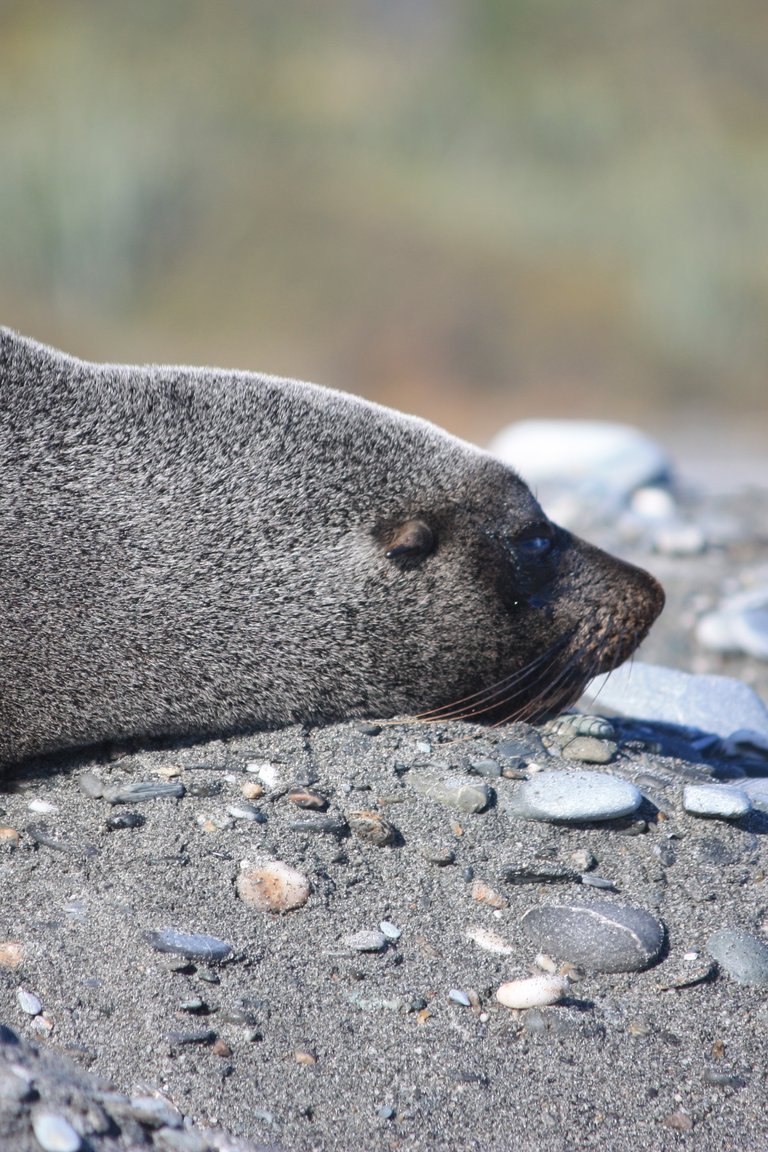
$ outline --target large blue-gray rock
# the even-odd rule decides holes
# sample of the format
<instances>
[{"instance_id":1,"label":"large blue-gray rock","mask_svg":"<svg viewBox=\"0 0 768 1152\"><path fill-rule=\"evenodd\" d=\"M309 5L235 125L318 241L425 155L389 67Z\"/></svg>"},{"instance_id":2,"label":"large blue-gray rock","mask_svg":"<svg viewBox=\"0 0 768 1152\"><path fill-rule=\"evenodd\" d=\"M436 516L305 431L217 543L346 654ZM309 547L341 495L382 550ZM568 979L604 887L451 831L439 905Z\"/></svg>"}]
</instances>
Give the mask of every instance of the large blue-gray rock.
<instances>
[{"instance_id":1,"label":"large blue-gray rock","mask_svg":"<svg viewBox=\"0 0 768 1152\"><path fill-rule=\"evenodd\" d=\"M583 699L589 708L639 719L678 725L728 738L738 733L741 741L753 744L760 748L768 748L768 710L758 695L749 686L734 678L714 675L694 675L677 670L635 661L594 679L586 688Z\"/></svg>"},{"instance_id":2,"label":"large blue-gray rock","mask_svg":"<svg viewBox=\"0 0 768 1152\"><path fill-rule=\"evenodd\" d=\"M707 948L710 954L731 977L740 983L763 986L768 984L768 944L745 930L736 928L724 928L714 933L707 942Z\"/></svg>"},{"instance_id":3,"label":"large blue-gray rock","mask_svg":"<svg viewBox=\"0 0 768 1152\"><path fill-rule=\"evenodd\" d=\"M523 917L521 924L539 949L591 971L608 972L636 971L647 967L657 959L665 939L664 927L653 915L638 907L594 901L581 903L573 902L532 907Z\"/></svg>"},{"instance_id":4,"label":"large blue-gray rock","mask_svg":"<svg viewBox=\"0 0 768 1152\"><path fill-rule=\"evenodd\" d=\"M552 770L539 773L517 785L506 806L513 815L532 820L577 822L610 820L631 814L642 804L642 794L633 784L610 774L592 771L564 771Z\"/></svg>"}]
</instances>

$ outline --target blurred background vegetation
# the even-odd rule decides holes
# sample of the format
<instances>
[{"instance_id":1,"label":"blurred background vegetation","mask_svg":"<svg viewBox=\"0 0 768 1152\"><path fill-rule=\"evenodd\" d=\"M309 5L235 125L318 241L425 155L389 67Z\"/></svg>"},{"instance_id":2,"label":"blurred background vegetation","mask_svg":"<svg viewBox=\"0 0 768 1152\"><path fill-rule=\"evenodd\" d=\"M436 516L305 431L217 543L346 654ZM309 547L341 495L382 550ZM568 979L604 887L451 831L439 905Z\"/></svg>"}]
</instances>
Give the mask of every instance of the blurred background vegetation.
<instances>
[{"instance_id":1,"label":"blurred background vegetation","mask_svg":"<svg viewBox=\"0 0 768 1152\"><path fill-rule=\"evenodd\" d=\"M653 430L729 429L768 445L768 5L762 0L253 0L0 0L0 321L89 359L204 362L314 379L423 414L480 441L508 420L532 414L587 415L630 420Z\"/></svg>"}]
</instances>

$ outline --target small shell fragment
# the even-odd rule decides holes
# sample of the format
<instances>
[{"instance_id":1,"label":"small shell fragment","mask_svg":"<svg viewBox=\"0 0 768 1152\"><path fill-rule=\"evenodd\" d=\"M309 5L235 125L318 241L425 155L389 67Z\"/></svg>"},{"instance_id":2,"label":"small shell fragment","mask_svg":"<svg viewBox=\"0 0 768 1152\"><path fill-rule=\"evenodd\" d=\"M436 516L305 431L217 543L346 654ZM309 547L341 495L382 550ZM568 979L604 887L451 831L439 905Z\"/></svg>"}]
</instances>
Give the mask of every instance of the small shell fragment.
<instances>
[{"instance_id":1,"label":"small shell fragment","mask_svg":"<svg viewBox=\"0 0 768 1152\"><path fill-rule=\"evenodd\" d=\"M490 886L480 879L474 881L471 892L473 899L494 908L503 908L508 907L508 900Z\"/></svg>"},{"instance_id":2,"label":"small shell fragment","mask_svg":"<svg viewBox=\"0 0 768 1152\"><path fill-rule=\"evenodd\" d=\"M567 976L544 974L507 982L501 985L496 992L496 999L505 1006L514 1009L522 1009L550 1005L562 1000L568 993L569 983Z\"/></svg>"}]
</instances>

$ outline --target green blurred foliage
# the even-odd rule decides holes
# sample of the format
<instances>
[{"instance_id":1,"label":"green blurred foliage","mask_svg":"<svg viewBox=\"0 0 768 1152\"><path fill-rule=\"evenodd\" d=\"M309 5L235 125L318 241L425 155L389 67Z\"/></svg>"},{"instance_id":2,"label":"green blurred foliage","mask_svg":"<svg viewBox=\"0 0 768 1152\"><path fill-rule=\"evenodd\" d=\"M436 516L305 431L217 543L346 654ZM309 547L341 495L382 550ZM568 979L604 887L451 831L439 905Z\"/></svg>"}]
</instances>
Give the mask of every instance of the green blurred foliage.
<instances>
[{"instance_id":1,"label":"green blurred foliage","mask_svg":"<svg viewBox=\"0 0 768 1152\"><path fill-rule=\"evenodd\" d=\"M321 380L429 415L468 435L482 435L510 417L532 412L589 413L661 424L707 410L768 421L768 67L768 9L763 0L646 0L641 4L610 0L220 0L0 0L0 315L3 321L90 358L211 362Z\"/></svg>"}]
</instances>

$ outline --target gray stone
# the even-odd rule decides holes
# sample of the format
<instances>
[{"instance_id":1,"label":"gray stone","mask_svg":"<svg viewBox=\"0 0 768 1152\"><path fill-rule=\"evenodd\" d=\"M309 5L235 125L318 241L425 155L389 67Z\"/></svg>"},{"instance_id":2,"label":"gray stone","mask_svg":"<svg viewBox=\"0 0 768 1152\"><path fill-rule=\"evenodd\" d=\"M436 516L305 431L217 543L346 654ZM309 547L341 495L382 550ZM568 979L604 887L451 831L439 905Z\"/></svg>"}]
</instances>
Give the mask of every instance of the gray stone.
<instances>
[{"instance_id":1,"label":"gray stone","mask_svg":"<svg viewBox=\"0 0 768 1152\"><path fill-rule=\"evenodd\" d=\"M622 715L697 729L725 738L738 732L760 748L768 748L768 710L756 693L747 685L731 677L694 675L677 670L635 661L594 679L586 688L584 696L587 701L599 701L600 707Z\"/></svg>"},{"instance_id":2,"label":"gray stone","mask_svg":"<svg viewBox=\"0 0 768 1152\"><path fill-rule=\"evenodd\" d=\"M420 772L412 772L409 780L415 791L426 798L467 813L477 813L487 807L493 796L493 790L481 780L449 779L437 779Z\"/></svg>"},{"instance_id":3,"label":"gray stone","mask_svg":"<svg viewBox=\"0 0 768 1152\"><path fill-rule=\"evenodd\" d=\"M751 809L750 798L743 789L725 785L692 784L685 787L683 793L683 806L686 812L693 815L726 819L738 819L746 815Z\"/></svg>"},{"instance_id":4,"label":"gray stone","mask_svg":"<svg viewBox=\"0 0 768 1152\"><path fill-rule=\"evenodd\" d=\"M750 801L753 808L759 811L768 813L768 777L760 776L740 780L738 786L738 791L746 794Z\"/></svg>"},{"instance_id":5,"label":"gray stone","mask_svg":"<svg viewBox=\"0 0 768 1152\"><path fill-rule=\"evenodd\" d=\"M529 910L522 919L523 927L539 949L592 971L609 972L634 971L648 967L659 956L665 937L663 925L647 911L636 907L594 901L588 902L537 906Z\"/></svg>"},{"instance_id":6,"label":"gray stone","mask_svg":"<svg viewBox=\"0 0 768 1152\"><path fill-rule=\"evenodd\" d=\"M184 796L185 792L184 786L179 782L169 782L147 781L124 785L104 790L104 798L111 804L131 804L166 798L180 798Z\"/></svg>"},{"instance_id":7,"label":"gray stone","mask_svg":"<svg viewBox=\"0 0 768 1152\"><path fill-rule=\"evenodd\" d=\"M507 804L509 810L513 815L526 819L577 822L609 820L628 815L636 811L643 801L640 791L631 783L606 773L583 771L555 771L542 772L517 785Z\"/></svg>"},{"instance_id":8,"label":"gray stone","mask_svg":"<svg viewBox=\"0 0 768 1152\"><path fill-rule=\"evenodd\" d=\"M346 947L359 952L382 952L387 946L388 942L387 937L382 931L376 930L361 930L345 937L343 941Z\"/></svg>"},{"instance_id":9,"label":"gray stone","mask_svg":"<svg viewBox=\"0 0 768 1152\"><path fill-rule=\"evenodd\" d=\"M724 928L714 933L707 942L707 951L730 976L739 983L762 986L768 985L768 945L757 937L743 929Z\"/></svg>"},{"instance_id":10,"label":"gray stone","mask_svg":"<svg viewBox=\"0 0 768 1152\"><path fill-rule=\"evenodd\" d=\"M221 961L231 954L232 946L226 942L208 935L182 933L170 927L162 930L145 933L147 940L157 951L176 954L194 960Z\"/></svg>"},{"instance_id":11,"label":"gray stone","mask_svg":"<svg viewBox=\"0 0 768 1152\"><path fill-rule=\"evenodd\" d=\"M721 652L746 654L762 660L768 660L768 585L728 597L721 602L716 611L708 614L699 621L696 631L697 640L705 647Z\"/></svg>"}]
</instances>

